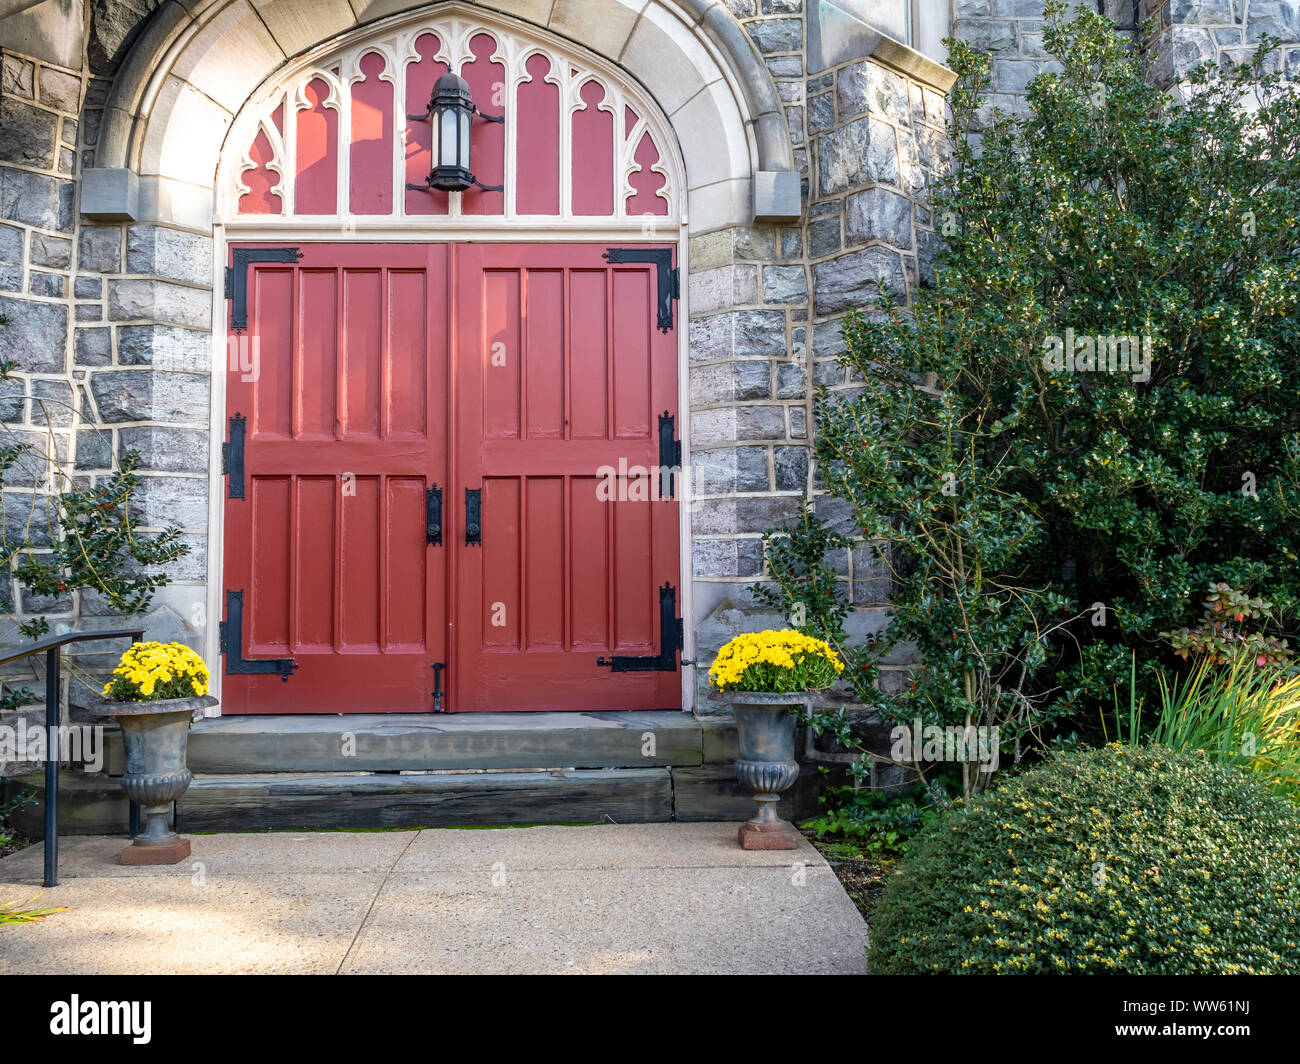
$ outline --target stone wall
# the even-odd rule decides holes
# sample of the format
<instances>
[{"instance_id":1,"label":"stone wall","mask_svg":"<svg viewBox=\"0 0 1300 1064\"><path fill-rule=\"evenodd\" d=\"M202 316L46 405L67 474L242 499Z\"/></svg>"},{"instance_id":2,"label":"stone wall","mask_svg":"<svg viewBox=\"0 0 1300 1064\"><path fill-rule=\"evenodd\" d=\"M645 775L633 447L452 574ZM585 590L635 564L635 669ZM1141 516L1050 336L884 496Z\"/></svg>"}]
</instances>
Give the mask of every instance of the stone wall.
<instances>
[{"instance_id":1,"label":"stone wall","mask_svg":"<svg viewBox=\"0 0 1300 1064\"><path fill-rule=\"evenodd\" d=\"M113 70L153 4L111 5L99 0L85 18L79 66L55 64L40 37L0 22L0 310L11 323L0 331L0 356L17 362L14 381L0 383L0 415L7 438L31 443L41 455L56 455L58 479L52 481L45 458L27 457L9 474L1 500L6 543L28 542L39 552L52 533L48 492L70 485L92 486L111 472L120 456L132 450L141 454L140 522L145 532L172 525L182 528L192 553L169 568L175 582L158 594L146 624L152 636L203 646L206 563L211 255L209 235L156 225L88 225L77 213L77 174L92 158L99 114ZM97 594L77 592L50 602L24 593L12 579L2 579L0 597L18 618L44 615L54 627L108 625L114 616ZM0 642L17 641L11 620L1 621ZM42 53L28 56L12 50L15 39ZM83 664L103 667L103 655L86 655ZM53 6L52 18L68 5L45 3L27 16ZM66 33L52 36L66 50Z\"/></svg>"},{"instance_id":2,"label":"stone wall","mask_svg":"<svg viewBox=\"0 0 1300 1064\"><path fill-rule=\"evenodd\" d=\"M780 623L755 609L750 588L765 577L761 533L790 522L807 490L818 513L848 535L855 531L848 508L818 491L809 453L815 389L854 387L834 358L842 349L841 320L847 309L868 305L886 285L903 299L931 272L937 243L927 203L932 179L945 160L943 91L952 79L939 65L881 42L889 62L877 55L838 61L833 36L844 24L820 22L820 4L805 10L799 0L764 0L763 6L732 0L728 3L765 56L783 100L803 189L804 217L798 226L721 231L691 238L691 461L695 498L692 513L698 712L726 711L708 697L707 664L749 612L755 623ZM848 598L859 607L849 624L858 636L883 626L890 579L885 565L860 538L857 546L832 560ZM881 684L895 684L904 665L896 660L884 666Z\"/></svg>"},{"instance_id":3,"label":"stone wall","mask_svg":"<svg viewBox=\"0 0 1300 1064\"><path fill-rule=\"evenodd\" d=\"M1203 63L1240 63L1250 58L1266 35L1282 42L1269 52L1265 67L1271 71L1283 71L1289 79L1300 80L1300 0L1168 0L1158 3L1153 0L1139 0L1143 19L1153 19L1155 32L1147 44L1153 54L1152 77L1161 85L1170 85L1181 79L1188 70Z\"/></svg>"}]
</instances>

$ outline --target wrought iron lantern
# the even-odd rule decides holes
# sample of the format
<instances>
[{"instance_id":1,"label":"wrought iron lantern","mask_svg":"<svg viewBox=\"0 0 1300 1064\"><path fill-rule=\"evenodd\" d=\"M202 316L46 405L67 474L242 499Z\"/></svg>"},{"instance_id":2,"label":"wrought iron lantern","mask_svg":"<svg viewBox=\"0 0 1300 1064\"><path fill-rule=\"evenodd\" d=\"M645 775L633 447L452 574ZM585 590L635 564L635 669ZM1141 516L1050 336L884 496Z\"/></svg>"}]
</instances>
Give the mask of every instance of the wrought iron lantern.
<instances>
[{"instance_id":1,"label":"wrought iron lantern","mask_svg":"<svg viewBox=\"0 0 1300 1064\"><path fill-rule=\"evenodd\" d=\"M488 186L481 184L473 174L471 166L471 124L475 114L487 121L502 123L505 116L484 115L474 104L470 88L466 80L449 71L438 79L426 114L408 116L410 120L432 119L434 131L433 167L425 185L408 184L408 189L419 190L463 191L473 186L488 191L503 191L503 186Z\"/></svg>"}]
</instances>

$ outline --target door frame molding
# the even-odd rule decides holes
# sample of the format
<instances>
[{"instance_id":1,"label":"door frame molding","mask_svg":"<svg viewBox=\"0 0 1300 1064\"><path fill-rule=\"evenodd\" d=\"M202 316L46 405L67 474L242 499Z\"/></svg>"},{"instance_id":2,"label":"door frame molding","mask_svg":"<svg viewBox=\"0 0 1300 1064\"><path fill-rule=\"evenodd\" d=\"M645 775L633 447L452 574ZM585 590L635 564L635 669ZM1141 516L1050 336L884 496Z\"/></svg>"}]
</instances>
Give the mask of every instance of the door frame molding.
<instances>
[{"instance_id":1,"label":"door frame molding","mask_svg":"<svg viewBox=\"0 0 1300 1064\"><path fill-rule=\"evenodd\" d=\"M218 621L223 617L225 529L225 496L220 447L225 438L228 355L227 303L224 290L224 275L231 244L263 242L383 244L387 243L528 242L556 243L555 227L448 227L423 224L356 226L341 232L326 220L317 225L272 226L218 221L213 225L211 367L209 427L209 466L205 659L212 663L212 693L220 700L225 667L220 654ZM679 478L679 608L683 623L682 661L693 660L694 644L691 531L691 446L688 378L689 360L689 284L682 283L677 311L677 355L678 433L682 446L682 474ZM593 225L561 229L564 243L631 242L675 245L680 277L689 279L687 216L683 212L681 224L659 224L651 234L645 233L640 225ZM694 705L694 666L681 665L682 712L691 712ZM220 705L208 714L221 716Z\"/></svg>"}]
</instances>

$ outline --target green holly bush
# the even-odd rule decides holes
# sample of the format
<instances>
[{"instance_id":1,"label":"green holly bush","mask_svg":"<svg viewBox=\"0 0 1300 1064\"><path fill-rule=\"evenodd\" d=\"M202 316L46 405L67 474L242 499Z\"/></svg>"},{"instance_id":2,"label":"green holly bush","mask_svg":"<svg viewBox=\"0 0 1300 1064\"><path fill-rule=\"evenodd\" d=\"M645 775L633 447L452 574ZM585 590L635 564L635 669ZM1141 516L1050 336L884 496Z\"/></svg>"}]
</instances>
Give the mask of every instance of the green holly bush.
<instances>
[{"instance_id":1,"label":"green holly bush","mask_svg":"<svg viewBox=\"0 0 1300 1064\"><path fill-rule=\"evenodd\" d=\"M1161 670L1179 665L1170 639L1198 624L1206 587L1224 585L1271 608L1252 618L1274 649L1294 633L1300 585L1300 95L1263 67L1264 45L1251 65L1195 72L1178 94L1149 83L1145 55L1091 12L1067 22L1057 4L1049 6L1043 40L1061 67L1032 81L1023 118L988 112L988 57L951 40L953 167L931 194L935 230L947 241L932 283L901 305L888 294L846 320L844 361L857 388L820 396L815 453L824 489L850 502L862 532L893 564L892 620L878 650L912 646L920 663L902 692L878 696L879 707L895 719L1000 726L1004 753L1067 713L1091 721L1128 682L1132 654L1142 692L1153 691Z\"/></svg>"}]
</instances>

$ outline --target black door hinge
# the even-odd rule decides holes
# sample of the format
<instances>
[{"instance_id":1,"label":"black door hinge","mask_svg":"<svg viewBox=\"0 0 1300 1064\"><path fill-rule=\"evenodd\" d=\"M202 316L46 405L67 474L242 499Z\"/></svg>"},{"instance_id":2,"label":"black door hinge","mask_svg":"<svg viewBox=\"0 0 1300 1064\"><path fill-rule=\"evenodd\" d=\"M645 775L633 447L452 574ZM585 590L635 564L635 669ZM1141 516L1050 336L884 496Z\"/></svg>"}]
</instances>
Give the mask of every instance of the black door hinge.
<instances>
[{"instance_id":1,"label":"black door hinge","mask_svg":"<svg viewBox=\"0 0 1300 1064\"><path fill-rule=\"evenodd\" d=\"M273 248L235 248L232 252L233 265L225 269L225 296L231 303L231 313L230 330L242 333L247 327L248 264L252 262L269 262L294 263L303 258L303 254L298 247L277 247Z\"/></svg>"},{"instance_id":2,"label":"black door hinge","mask_svg":"<svg viewBox=\"0 0 1300 1064\"><path fill-rule=\"evenodd\" d=\"M667 501L675 496L676 478L681 469L681 442L675 438L675 416L666 411L658 417L660 499Z\"/></svg>"},{"instance_id":3,"label":"black door hinge","mask_svg":"<svg viewBox=\"0 0 1300 1064\"><path fill-rule=\"evenodd\" d=\"M290 675L300 667L293 658L267 659L245 659L243 655L242 624L243 591L228 590L226 605L227 619L219 623L219 650L226 658L226 673L231 674L265 674L278 673L284 682L288 682Z\"/></svg>"},{"instance_id":4,"label":"black door hinge","mask_svg":"<svg viewBox=\"0 0 1300 1064\"><path fill-rule=\"evenodd\" d=\"M609 667L613 673L657 671L674 672L677 668L677 654L683 647L683 623L676 615L676 589L666 582L660 589L660 651L657 655L597 657L597 666Z\"/></svg>"},{"instance_id":5,"label":"black door hinge","mask_svg":"<svg viewBox=\"0 0 1300 1064\"><path fill-rule=\"evenodd\" d=\"M657 327L665 334L674 327L673 301L680 297L679 273L677 268L672 266L672 250L668 248L651 248L630 247L606 249L602 257L611 264L628 263L651 263L657 267Z\"/></svg>"},{"instance_id":6,"label":"black door hinge","mask_svg":"<svg viewBox=\"0 0 1300 1064\"><path fill-rule=\"evenodd\" d=\"M246 430L246 420L242 414L238 412L229 419L229 429L230 441L222 443L222 473L228 476L228 498L245 499L244 482L244 453Z\"/></svg>"}]
</instances>

